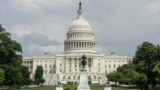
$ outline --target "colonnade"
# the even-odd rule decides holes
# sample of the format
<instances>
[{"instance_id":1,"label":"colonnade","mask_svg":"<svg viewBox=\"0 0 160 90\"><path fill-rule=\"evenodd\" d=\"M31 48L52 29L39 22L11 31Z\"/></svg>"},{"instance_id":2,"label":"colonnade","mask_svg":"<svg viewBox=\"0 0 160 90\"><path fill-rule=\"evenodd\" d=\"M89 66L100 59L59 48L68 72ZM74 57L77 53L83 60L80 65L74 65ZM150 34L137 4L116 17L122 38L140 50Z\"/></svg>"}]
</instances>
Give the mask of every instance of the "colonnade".
<instances>
[{"instance_id":1,"label":"colonnade","mask_svg":"<svg viewBox=\"0 0 160 90\"><path fill-rule=\"evenodd\" d=\"M94 42L66 42L65 45L65 51L72 50L95 50L95 47L96 43Z\"/></svg>"},{"instance_id":2,"label":"colonnade","mask_svg":"<svg viewBox=\"0 0 160 90\"><path fill-rule=\"evenodd\" d=\"M86 39L87 38L94 39L93 33L72 33L74 34L70 33L68 34L67 35L67 39L72 39L81 38L85 38Z\"/></svg>"}]
</instances>

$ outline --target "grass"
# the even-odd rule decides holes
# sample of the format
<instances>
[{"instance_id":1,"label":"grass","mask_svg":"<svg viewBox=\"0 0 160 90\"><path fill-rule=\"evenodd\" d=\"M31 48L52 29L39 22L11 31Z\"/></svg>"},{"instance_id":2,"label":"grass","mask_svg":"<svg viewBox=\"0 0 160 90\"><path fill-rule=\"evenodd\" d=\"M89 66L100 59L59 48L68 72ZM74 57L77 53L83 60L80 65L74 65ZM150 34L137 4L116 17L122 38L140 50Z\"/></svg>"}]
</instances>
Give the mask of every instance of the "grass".
<instances>
[{"instance_id":1,"label":"grass","mask_svg":"<svg viewBox=\"0 0 160 90\"><path fill-rule=\"evenodd\" d=\"M111 89L114 90L141 90L139 89L135 88L131 87L133 88L129 87L115 87L115 86Z\"/></svg>"},{"instance_id":2,"label":"grass","mask_svg":"<svg viewBox=\"0 0 160 90\"><path fill-rule=\"evenodd\" d=\"M54 86L42 86L44 87L38 87L28 88L18 89L21 90L56 90ZM141 90L139 89L132 88L126 87L118 87L114 86L113 88L112 86L112 90ZM64 90L77 90L77 86L69 85L65 85L64 88ZM104 87L102 86L97 86L99 85L95 86L91 86L91 90L104 90Z\"/></svg>"},{"instance_id":3,"label":"grass","mask_svg":"<svg viewBox=\"0 0 160 90\"><path fill-rule=\"evenodd\" d=\"M44 86L42 87L35 87L29 88L17 89L20 90L56 90L54 86Z\"/></svg>"}]
</instances>

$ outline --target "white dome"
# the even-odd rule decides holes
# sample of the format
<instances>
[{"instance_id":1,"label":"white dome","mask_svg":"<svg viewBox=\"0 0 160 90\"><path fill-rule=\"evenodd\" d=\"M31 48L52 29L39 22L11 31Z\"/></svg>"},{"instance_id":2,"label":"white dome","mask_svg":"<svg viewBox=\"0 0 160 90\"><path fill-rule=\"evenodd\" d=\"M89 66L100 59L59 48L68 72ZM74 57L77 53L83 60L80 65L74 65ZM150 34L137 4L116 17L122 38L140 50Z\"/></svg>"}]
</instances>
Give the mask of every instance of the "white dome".
<instances>
[{"instance_id":1,"label":"white dome","mask_svg":"<svg viewBox=\"0 0 160 90\"><path fill-rule=\"evenodd\" d=\"M69 31L76 30L82 30L91 31L91 25L87 22L89 21L86 21L83 17L83 11L81 10L81 6L80 9L78 11L78 15L76 19L72 22L70 26Z\"/></svg>"},{"instance_id":2,"label":"white dome","mask_svg":"<svg viewBox=\"0 0 160 90\"><path fill-rule=\"evenodd\" d=\"M87 30L91 31L91 26L86 20L82 18L79 18L75 20L71 23L69 31L70 30Z\"/></svg>"},{"instance_id":3,"label":"white dome","mask_svg":"<svg viewBox=\"0 0 160 90\"><path fill-rule=\"evenodd\" d=\"M96 42L94 38L94 34L92 30L91 26L83 17L83 12L81 8L81 2L79 5L78 14L77 18L72 22L69 28L69 30L66 35L67 37L67 38L64 42L64 50L67 54L68 52L70 53L72 52L77 53L75 52L80 53L88 53L88 52L92 53L96 53L96 49L95 51L96 46Z\"/></svg>"}]
</instances>

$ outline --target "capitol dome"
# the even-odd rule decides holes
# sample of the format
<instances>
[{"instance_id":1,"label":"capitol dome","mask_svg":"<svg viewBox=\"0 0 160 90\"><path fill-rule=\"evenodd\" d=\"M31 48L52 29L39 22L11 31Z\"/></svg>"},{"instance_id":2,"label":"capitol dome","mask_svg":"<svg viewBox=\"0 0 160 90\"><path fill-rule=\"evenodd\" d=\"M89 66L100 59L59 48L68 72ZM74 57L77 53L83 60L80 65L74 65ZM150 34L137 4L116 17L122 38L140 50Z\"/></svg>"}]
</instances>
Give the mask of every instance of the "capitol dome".
<instances>
[{"instance_id":1,"label":"capitol dome","mask_svg":"<svg viewBox=\"0 0 160 90\"><path fill-rule=\"evenodd\" d=\"M79 3L79 8L77 13L78 13L77 17L71 24L67 33L67 38L64 42L64 51L67 52L83 52L81 53L88 52L97 52L95 51L96 41L94 39L94 34L92 30L91 26L88 21L86 21L83 17L83 12L81 7L81 3Z\"/></svg>"},{"instance_id":2,"label":"capitol dome","mask_svg":"<svg viewBox=\"0 0 160 90\"><path fill-rule=\"evenodd\" d=\"M91 25L87 22L89 21L87 21L82 17L83 18L78 18L71 23L69 30L86 30L91 31Z\"/></svg>"}]
</instances>

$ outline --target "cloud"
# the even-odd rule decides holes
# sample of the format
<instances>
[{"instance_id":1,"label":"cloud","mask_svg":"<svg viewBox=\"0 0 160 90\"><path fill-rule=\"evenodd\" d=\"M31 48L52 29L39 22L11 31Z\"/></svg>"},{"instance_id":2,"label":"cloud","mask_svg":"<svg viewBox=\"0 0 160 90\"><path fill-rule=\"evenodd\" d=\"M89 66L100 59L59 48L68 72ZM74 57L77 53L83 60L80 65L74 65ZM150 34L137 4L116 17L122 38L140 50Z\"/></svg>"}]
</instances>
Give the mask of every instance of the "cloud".
<instances>
[{"instance_id":1,"label":"cloud","mask_svg":"<svg viewBox=\"0 0 160 90\"><path fill-rule=\"evenodd\" d=\"M62 51L62 45L56 46L51 45L47 46L43 47L45 46L33 45L29 45L31 46L23 46L24 50L23 48L23 54L25 57L30 56L37 56L44 55L45 52L48 52L52 54L50 55L56 55L57 53L61 53Z\"/></svg>"},{"instance_id":2,"label":"cloud","mask_svg":"<svg viewBox=\"0 0 160 90\"><path fill-rule=\"evenodd\" d=\"M65 21L61 20L62 19L53 18L49 17L51 18L48 18L40 22L33 23L27 24L17 24L13 26L10 28L9 29L10 32L15 34L20 37L24 35L32 33L43 34L50 38L51 39L56 39L61 42L64 40L65 36L65 34L67 30L64 25ZM61 34L61 38L60 36Z\"/></svg>"},{"instance_id":3,"label":"cloud","mask_svg":"<svg viewBox=\"0 0 160 90\"><path fill-rule=\"evenodd\" d=\"M157 15L158 14L159 16L160 12L160 2L158 1L153 1L155 2L151 2L146 5L147 10L152 14Z\"/></svg>"},{"instance_id":4,"label":"cloud","mask_svg":"<svg viewBox=\"0 0 160 90\"><path fill-rule=\"evenodd\" d=\"M19 36L20 37L26 34L28 34L32 32L26 29L28 28L23 27L25 26L20 24L18 25L14 25L16 26L12 27L11 32Z\"/></svg>"},{"instance_id":5,"label":"cloud","mask_svg":"<svg viewBox=\"0 0 160 90\"><path fill-rule=\"evenodd\" d=\"M43 55L44 52L50 52L50 53L55 55L55 54L60 52L60 50L61 52L63 48L62 47L63 44L62 44L55 39L53 40L49 39L46 35L42 34L34 33L29 33L31 34L27 34L23 35L20 37L15 34L12 34L12 37L18 41L21 45L22 47L24 57L25 56L32 56L32 55L34 56L40 54L38 55Z\"/></svg>"},{"instance_id":6,"label":"cloud","mask_svg":"<svg viewBox=\"0 0 160 90\"><path fill-rule=\"evenodd\" d=\"M52 7L69 6L70 5L75 1L71 0L12 0L11 3L13 3L14 6L13 6L16 10L25 11L32 11L39 10L45 8L49 8L47 7L52 8L50 7L54 8Z\"/></svg>"},{"instance_id":7,"label":"cloud","mask_svg":"<svg viewBox=\"0 0 160 90\"><path fill-rule=\"evenodd\" d=\"M31 45L36 45L43 46L56 45L60 45L60 44L57 40L53 39L55 40L50 40L47 36L43 34L31 33L30 34L24 35L21 37L20 38L20 42L24 45L28 45L26 46Z\"/></svg>"}]
</instances>

